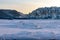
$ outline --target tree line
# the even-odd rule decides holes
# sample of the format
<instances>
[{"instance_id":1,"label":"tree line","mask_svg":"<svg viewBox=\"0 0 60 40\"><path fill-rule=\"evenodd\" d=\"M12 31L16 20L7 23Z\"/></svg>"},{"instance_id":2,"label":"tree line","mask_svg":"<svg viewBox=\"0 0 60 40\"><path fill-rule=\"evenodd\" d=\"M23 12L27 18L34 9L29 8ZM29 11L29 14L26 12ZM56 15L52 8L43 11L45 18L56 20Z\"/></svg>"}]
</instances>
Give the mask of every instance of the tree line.
<instances>
[{"instance_id":1,"label":"tree line","mask_svg":"<svg viewBox=\"0 0 60 40\"><path fill-rule=\"evenodd\" d=\"M43 7L45 8L41 7L43 8L37 8L37 9L32 11L31 13L25 14L22 13L15 10L10 10L4 9L0 9L0 18L7 18L11 19L9 18L14 19L60 19L60 7Z\"/></svg>"}]
</instances>

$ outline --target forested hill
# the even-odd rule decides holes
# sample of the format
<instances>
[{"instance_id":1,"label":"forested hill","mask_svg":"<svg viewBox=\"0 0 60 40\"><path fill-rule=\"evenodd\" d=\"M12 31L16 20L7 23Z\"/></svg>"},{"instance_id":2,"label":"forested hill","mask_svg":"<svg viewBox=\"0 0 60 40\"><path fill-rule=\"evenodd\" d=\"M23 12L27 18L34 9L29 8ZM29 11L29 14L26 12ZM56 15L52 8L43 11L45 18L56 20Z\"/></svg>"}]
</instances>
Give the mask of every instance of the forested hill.
<instances>
[{"instance_id":1,"label":"forested hill","mask_svg":"<svg viewBox=\"0 0 60 40\"><path fill-rule=\"evenodd\" d=\"M34 9L31 13L25 14L24 14L15 10L10 10L4 9L0 9L0 19L8 18L9 19L60 19L60 7L46 7L42 8L39 8L35 10Z\"/></svg>"},{"instance_id":2,"label":"forested hill","mask_svg":"<svg viewBox=\"0 0 60 40\"><path fill-rule=\"evenodd\" d=\"M18 18L24 14L15 10L5 9L0 9L0 19L11 19Z\"/></svg>"},{"instance_id":3,"label":"forested hill","mask_svg":"<svg viewBox=\"0 0 60 40\"><path fill-rule=\"evenodd\" d=\"M35 10L34 10L29 14L30 18L43 19L60 19L60 7L46 7L44 8L39 8Z\"/></svg>"}]
</instances>

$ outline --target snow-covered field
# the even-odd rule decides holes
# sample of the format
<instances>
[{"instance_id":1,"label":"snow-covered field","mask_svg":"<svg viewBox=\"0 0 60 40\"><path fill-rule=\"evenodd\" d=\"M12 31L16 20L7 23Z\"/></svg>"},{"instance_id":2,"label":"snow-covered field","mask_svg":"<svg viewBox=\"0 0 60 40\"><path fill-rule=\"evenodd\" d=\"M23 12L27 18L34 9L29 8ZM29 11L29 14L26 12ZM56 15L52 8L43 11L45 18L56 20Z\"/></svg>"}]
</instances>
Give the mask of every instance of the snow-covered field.
<instances>
[{"instance_id":1,"label":"snow-covered field","mask_svg":"<svg viewBox=\"0 0 60 40\"><path fill-rule=\"evenodd\" d=\"M60 20L0 20L0 36L4 38L10 38L8 39L13 38L28 38L41 39L60 39Z\"/></svg>"}]
</instances>

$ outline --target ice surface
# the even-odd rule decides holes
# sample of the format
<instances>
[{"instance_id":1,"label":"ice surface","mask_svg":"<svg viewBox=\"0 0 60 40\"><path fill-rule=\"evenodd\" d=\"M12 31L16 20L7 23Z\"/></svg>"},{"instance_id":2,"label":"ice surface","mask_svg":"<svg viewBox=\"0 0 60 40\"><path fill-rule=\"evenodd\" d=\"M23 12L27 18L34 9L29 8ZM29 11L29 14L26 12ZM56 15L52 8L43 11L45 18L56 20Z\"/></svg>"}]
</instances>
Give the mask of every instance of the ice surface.
<instances>
[{"instance_id":1,"label":"ice surface","mask_svg":"<svg viewBox=\"0 0 60 40\"><path fill-rule=\"evenodd\" d=\"M0 20L0 36L2 36L3 38L3 36L7 38L29 38L42 39L60 39L60 20Z\"/></svg>"}]
</instances>

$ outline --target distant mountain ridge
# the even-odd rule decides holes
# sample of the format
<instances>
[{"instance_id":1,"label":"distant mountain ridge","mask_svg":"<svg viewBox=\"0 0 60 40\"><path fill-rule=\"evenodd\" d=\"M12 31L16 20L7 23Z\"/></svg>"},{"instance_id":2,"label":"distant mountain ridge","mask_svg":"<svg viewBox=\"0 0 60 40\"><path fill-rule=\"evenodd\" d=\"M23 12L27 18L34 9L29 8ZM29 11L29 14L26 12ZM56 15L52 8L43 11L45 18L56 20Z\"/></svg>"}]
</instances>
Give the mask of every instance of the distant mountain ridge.
<instances>
[{"instance_id":1,"label":"distant mountain ridge","mask_svg":"<svg viewBox=\"0 0 60 40\"><path fill-rule=\"evenodd\" d=\"M39 19L60 19L60 7L46 7L44 8L39 8L35 10L34 10L29 14L30 18Z\"/></svg>"},{"instance_id":2,"label":"distant mountain ridge","mask_svg":"<svg viewBox=\"0 0 60 40\"><path fill-rule=\"evenodd\" d=\"M14 19L60 19L60 7L45 7L43 8L39 8L35 10L34 9L31 13L25 14L24 14L15 10L2 9L0 9L0 19L4 18L2 19L7 18L11 19L9 18Z\"/></svg>"},{"instance_id":3,"label":"distant mountain ridge","mask_svg":"<svg viewBox=\"0 0 60 40\"><path fill-rule=\"evenodd\" d=\"M11 10L5 9L0 9L0 19L6 19L7 18L8 19L19 18L20 15L22 15L22 13L15 10Z\"/></svg>"}]
</instances>

